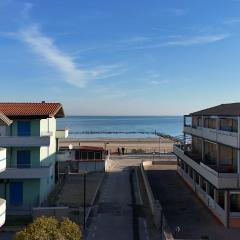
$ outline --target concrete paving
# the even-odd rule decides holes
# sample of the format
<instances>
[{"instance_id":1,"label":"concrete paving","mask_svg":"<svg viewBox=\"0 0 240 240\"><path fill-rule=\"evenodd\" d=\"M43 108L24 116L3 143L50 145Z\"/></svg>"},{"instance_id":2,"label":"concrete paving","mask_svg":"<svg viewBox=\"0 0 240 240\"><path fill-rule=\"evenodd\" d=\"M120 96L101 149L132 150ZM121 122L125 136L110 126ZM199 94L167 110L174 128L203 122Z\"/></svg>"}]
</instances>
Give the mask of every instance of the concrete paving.
<instances>
[{"instance_id":1,"label":"concrete paving","mask_svg":"<svg viewBox=\"0 0 240 240\"><path fill-rule=\"evenodd\" d=\"M124 240L130 240L134 239L133 222L131 189L129 176L130 174L130 167L135 165L139 165L140 161L139 159L129 159L122 156L112 158L113 161L112 168L104 182L101 191L96 210L89 229L88 234L88 240L96 239L99 240ZM144 237L144 232L140 233L142 239L148 239ZM143 227L141 231L144 231Z\"/></svg>"},{"instance_id":2,"label":"concrete paving","mask_svg":"<svg viewBox=\"0 0 240 240\"><path fill-rule=\"evenodd\" d=\"M203 237L209 237L209 240L240 240L240 229L230 229L226 228L220 223L200 200L196 196L183 181L176 171L176 166L162 166L156 165L147 167L147 175L153 191L154 197L160 201L162 206L168 223L173 233L178 225L181 229L176 238L185 239L195 239Z\"/></svg>"}]
</instances>

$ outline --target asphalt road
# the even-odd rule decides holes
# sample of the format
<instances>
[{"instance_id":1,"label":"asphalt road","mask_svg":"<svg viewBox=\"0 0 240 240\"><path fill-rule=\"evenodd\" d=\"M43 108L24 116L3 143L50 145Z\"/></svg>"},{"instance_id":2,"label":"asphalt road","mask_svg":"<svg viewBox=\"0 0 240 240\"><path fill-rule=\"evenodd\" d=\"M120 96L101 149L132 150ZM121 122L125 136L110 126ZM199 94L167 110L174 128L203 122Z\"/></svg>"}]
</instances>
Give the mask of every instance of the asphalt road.
<instances>
[{"instance_id":1,"label":"asphalt road","mask_svg":"<svg viewBox=\"0 0 240 240\"><path fill-rule=\"evenodd\" d=\"M226 228L220 223L200 200L195 195L176 172L176 167L172 166L156 166L147 166L147 173L149 180L155 199L160 201L168 223L173 233L178 225L181 229L177 236L179 239L198 239L206 235L211 240L240 240L240 229Z\"/></svg>"},{"instance_id":2,"label":"asphalt road","mask_svg":"<svg viewBox=\"0 0 240 240\"><path fill-rule=\"evenodd\" d=\"M112 160L114 160L111 171L109 172L107 177L101 189L100 195L95 213L90 226L87 239L90 240L96 239L99 240L124 240L130 240L134 239L133 226L132 204L131 187L129 178L130 172L130 167L138 164L142 161L138 159L129 159L121 156L119 157L113 157ZM147 239L141 237L145 234L140 232L141 238L139 239Z\"/></svg>"}]
</instances>

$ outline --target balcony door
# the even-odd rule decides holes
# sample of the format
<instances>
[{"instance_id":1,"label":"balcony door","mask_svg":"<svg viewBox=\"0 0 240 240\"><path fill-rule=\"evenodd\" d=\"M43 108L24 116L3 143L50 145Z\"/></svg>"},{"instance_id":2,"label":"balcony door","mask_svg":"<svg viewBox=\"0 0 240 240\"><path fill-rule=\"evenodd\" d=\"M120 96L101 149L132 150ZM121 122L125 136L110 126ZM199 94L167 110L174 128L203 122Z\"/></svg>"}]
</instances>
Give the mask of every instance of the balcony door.
<instances>
[{"instance_id":1,"label":"balcony door","mask_svg":"<svg viewBox=\"0 0 240 240\"><path fill-rule=\"evenodd\" d=\"M10 185L10 204L15 206L22 205L23 201L23 183L21 182L11 182Z\"/></svg>"},{"instance_id":2,"label":"balcony door","mask_svg":"<svg viewBox=\"0 0 240 240\"><path fill-rule=\"evenodd\" d=\"M17 152L17 168L30 168L31 164L31 159L30 155L31 155L29 150L20 150L18 151Z\"/></svg>"}]
</instances>

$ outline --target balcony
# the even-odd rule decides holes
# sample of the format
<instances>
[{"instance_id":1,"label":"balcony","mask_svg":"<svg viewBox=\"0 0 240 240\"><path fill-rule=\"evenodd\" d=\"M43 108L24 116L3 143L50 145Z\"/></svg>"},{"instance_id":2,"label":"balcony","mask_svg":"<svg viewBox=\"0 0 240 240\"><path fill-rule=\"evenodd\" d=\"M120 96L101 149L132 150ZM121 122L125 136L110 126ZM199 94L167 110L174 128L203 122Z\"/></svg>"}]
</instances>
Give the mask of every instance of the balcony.
<instances>
[{"instance_id":1,"label":"balcony","mask_svg":"<svg viewBox=\"0 0 240 240\"><path fill-rule=\"evenodd\" d=\"M0 136L0 146L5 147L34 147L49 146L50 144L50 138L51 134L49 133L45 133L47 134L42 134L42 136Z\"/></svg>"},{"instance_id":2,"label":"balcony","mask_svg":"<svg viewBox=\"0 0 240 240\"><path fill-rule=\"evenodd\" d=\"M5 223L6 213L6 200L0 198L0 227Z\"/></svg>"},{"instance_id":3,"label":"balcony","mask_svg":"<svg viewBox=\"0 0 240 240\"><path fill-rule=\"evenodd\" d=\"M0 148L0 172L4 171L6 168L6 149Z\"/></svg>"},{"instance_id":4,"label":"balcony","mask_svg":"<svg viewBox=\"0 0 240 240\"><path fill-rule=\"evenodd\" d=\"M56 138L67 138L69 134L69 130L68 129L64 129L62 130L56 130Z\"/></svg>"},{"instance_id":5,"label":"balcony","mask_svg":"<svg viewBox=\"0 0 240 240\"><path fill-rule=\"evenodd\" d=\"M0 179L33 179L46 178L50 176L53 171L54 166L52 165L47 166L33 167L30 165L17 165L19 166L14 166L6 169L5 171L0 173Z\"/></svg>"},{"instance_id":6,"label":"balcony","mask_svg":"<svg viewBox=\"0 0 240 240\"><path fill-rule=\"evenodd\" d=\"M238 139L238 134L239 133L226 131L215 129L201 127L197 127L195 128L191 126L187 125L185 126L184 127L184 132L188 134L204 138L209 140L212 141L224 144L235 148L239 148L240 146Z\"/></svg>"},{"instance_id":7,"label":"balcony","mask_svg":"<svg viewBox=\"0 0 240 240\"><path fill-rule=\"evenodd\" d=\"M202 176L208 181L213 184L216 188L220 189L227 188L239 188L239 175L235 173L226 173L218 172L213 168L215 167L207 165L200 161L199 162L199 158L194 158L194 155L184 152L182 148L178 145L174 145L174 151L175 155L181 159L197 172Z\"/></svg>"}]
</instances>

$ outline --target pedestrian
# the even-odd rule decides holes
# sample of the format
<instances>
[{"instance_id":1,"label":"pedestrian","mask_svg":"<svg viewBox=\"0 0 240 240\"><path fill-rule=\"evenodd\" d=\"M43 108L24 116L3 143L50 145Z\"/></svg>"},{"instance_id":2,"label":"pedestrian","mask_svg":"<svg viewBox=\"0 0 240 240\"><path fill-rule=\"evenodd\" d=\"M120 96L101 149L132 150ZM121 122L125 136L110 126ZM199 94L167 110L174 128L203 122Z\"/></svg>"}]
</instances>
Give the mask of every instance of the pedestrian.
<instances>
[{"instance_id":1,"label":"pedestrian","mask_svg":"<svg viewBox=\"0 0 240 240\"><path fill-rule=\"evenodd\" d=\"M120 154L120 150L119 146L117 150L118 154L119 156Z\"/></svg>"},{"instance_id":2,"label":"pedestrian","mask_svg":"<svg viewBox=\"0 0 240 240\"><path fill-rule=\"evenodd\" d=\"M122 148L122 154L124 155L125 152L125 148L123 146Z\"/></svg>"}]
</instances>

